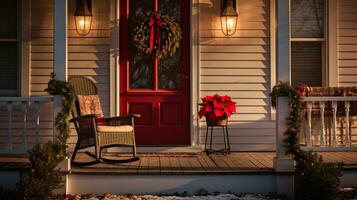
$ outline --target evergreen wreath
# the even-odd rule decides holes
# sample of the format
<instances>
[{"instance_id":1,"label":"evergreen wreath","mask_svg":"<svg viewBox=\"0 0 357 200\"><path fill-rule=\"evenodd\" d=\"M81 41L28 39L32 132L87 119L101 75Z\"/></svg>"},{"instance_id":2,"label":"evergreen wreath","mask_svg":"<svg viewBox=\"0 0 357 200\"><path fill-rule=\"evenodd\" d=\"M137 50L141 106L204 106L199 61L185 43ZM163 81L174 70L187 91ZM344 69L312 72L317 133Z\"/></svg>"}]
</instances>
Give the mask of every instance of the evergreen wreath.
<instances>
[{"instance_id":1,"label":"evergreen wreath","mask_svg":"<svg viewBox=\"0 0 357 200\"><path fill-rule=\"evenodd\" d=\"M162 15L157 12L148 11L145 16L139 16L137 21L136 26L133 31L133 42L138 51L148 55L161 58L166 58L171 56L175 54L176 50L180 47L182 38L182 32L179 24L171 17L167 15Z\"/></svg>"},{"instance_id":2,"label":"evergreen wreath","mask_svg":"<svg viewBox=\"0 0 357 200\"><path fill-rule=\"evenodd\" d=\"M271 97L272 106L276 108L278 97L289 97L289 115L286 122L288 127L284 134L287 137L283 140L287 149L286 154L291 155L296 162L295 171L295 196L296 200L313 199L330 200L335 199L339 191L340 179L342 175L342 163L327 163L323 162L322 156L318 155L317 153L307 152L301 149L299 143L298 134L300 129L302 109L302 105L301 98L298 91L294 89L287 83L280 83L274 87L270 95Z\"/></svg>"}]
</instances>

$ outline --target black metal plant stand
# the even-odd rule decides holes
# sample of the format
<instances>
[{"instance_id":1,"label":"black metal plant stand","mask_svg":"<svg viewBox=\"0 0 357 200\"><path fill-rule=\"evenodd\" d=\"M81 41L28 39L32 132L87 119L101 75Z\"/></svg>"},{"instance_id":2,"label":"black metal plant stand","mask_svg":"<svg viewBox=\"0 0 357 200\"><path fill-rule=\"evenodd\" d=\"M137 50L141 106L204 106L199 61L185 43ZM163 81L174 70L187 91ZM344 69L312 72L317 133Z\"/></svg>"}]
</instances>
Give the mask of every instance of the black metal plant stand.
<instances>
[{"instance_id":1,"label":"black metal plant stand","mask_svg":"<svg viewBox=\"0 0 357 200\"><path fill-rule=\"evenodd\" d=\"M229 136L227 124L225 125L209 125L207 124L206 132L205 145L204 151L205 151L207 155L214 152L223 152L224 155L230 154L230 147ZM212 141L213 131L214 127L222 127L224 142L224 149L220 150L213 150L212 147ZM209 128L210 128L211 135L210 136L210 140L209 149L207 149L207 142L208 138Z\"/></svg>"}]
</instances>

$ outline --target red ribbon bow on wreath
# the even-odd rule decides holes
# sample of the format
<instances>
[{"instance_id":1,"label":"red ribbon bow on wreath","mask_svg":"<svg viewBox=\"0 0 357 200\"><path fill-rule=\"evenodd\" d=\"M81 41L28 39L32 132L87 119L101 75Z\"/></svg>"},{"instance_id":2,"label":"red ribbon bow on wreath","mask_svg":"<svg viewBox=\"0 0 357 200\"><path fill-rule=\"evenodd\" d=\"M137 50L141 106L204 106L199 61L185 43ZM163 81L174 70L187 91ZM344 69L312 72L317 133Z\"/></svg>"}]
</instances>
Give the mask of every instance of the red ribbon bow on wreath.
<instances>
[{"instance_id":1,"label":"red ribbon bow on wreath","mask_svg":"<svg viewBox=\"0 0 357 200\"><path fill-rule=\"evenodd\" d=\"M161 27L165 24L161 21L160 16L161 15L155 14L155 16L150 18L149 24L150 28L150 53L152 52L154 48L155 38L155 31L156 33L156 40L158 48L158 52L160 52L160 44L161 34L160 27Z\"/></svg>"}]
</instances>

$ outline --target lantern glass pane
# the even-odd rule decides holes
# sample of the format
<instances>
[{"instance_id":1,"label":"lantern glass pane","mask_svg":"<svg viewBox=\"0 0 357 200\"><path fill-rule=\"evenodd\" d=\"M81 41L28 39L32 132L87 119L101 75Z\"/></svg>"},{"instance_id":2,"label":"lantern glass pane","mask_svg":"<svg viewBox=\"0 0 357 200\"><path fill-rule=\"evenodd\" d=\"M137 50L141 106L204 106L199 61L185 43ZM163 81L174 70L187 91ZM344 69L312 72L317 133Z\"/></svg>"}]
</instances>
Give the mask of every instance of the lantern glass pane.
<instances>
[{"instance_id":1,"label":"lantern glass pane","mask_svg":"<svg viewBox=\"0 0 357 200\"><path fill-rule=\"evenodd\" d=\"M137 50L137 49L133 43L133 39L132 38L136 33L133 31L136 26L137 21L143 13L150 11L153 6L152 2L149 0L142 1L130 1L129 6L129 19L128 23L129 34L129 38L128 42L129 42L128 48L129 54L129 69L130 89L153 89L154 85L154 75L153 73L154 69L153 62L151 57Z\"/></svg>"},{"instance_id":2,"label":"lantern glass pane","mask_svg":"<svg viewBox=\"0 0 357 200\"><path fill-rule=\"evenodd\" d=\"M181 67L181 47L176 50L174 55L165 59L161 59L159 63L158 70L159 68L158 75L159 89L162 89L175 91L180 90L182 85L182 81L181 76L182 76ZM181 24L182 9L181 4L181 0L159 0L159 8L161 13L167 14L173 18L177 23Z\"/></svg>"},{"instance_id":3,"label":"lantern glass pane","mask_svg":"<svg viewBox=\"0 0 357 200\"><path fill-rule=\"evenodd\" d=\"M76 29L77 29L78 34L83 36L88 34L90 32L91 28L92 16L75 16Z\"/></svg>"},{"instance_id":4,"label":"lantern glass pane","mask_svg":"<svg viewBox=\"0 0 357 200\"><path fill-rule=\"evenodd\" d=\"M237 16L221 16L221 26L223 34L227 36L230 36L234 34L236 30L237 20Z\"/></svg>"}]
</instances>

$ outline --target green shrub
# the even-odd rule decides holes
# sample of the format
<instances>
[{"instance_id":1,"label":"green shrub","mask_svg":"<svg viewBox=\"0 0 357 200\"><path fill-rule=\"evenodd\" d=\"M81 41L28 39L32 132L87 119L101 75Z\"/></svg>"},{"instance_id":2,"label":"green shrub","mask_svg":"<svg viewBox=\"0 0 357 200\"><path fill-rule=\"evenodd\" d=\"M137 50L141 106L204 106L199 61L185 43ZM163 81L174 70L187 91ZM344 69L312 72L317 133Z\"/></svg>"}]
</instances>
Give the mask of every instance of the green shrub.
<instances>
[{"instance_id":1,"label":"green shrub","mask_svg":"<svg viewBox=\"0 0 357 200\"><path fill-rule=\"evenodd\" d=\"M38 144L33 147L29 152L29 159L31 164L31 168L28 172L23 174L20 181L17 185L16 189L17 191L18 199L25 199L32 200L43 199L47 199L51 197L53 190L61 187L62 177L60 171L56 168L63 158L61 155L61 149L60 145L56 143L49 142L45 144Z\"/></svg>"},{"instance_id":2,"label":"green shrub","mask_svg":"<svg viewBox=\"0 0 357 200\"><path fill-rule=\"evenodd\" d=\"M295 198L298 200L314 199L325 200L331 200L336 199L337 195L339 191L340 182L340 178L342 175L342 164L330 163L323 163L322 158L315 153L305 152L305 155L296 162L295 173Z\"/></svg>"}]
</instances>

